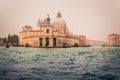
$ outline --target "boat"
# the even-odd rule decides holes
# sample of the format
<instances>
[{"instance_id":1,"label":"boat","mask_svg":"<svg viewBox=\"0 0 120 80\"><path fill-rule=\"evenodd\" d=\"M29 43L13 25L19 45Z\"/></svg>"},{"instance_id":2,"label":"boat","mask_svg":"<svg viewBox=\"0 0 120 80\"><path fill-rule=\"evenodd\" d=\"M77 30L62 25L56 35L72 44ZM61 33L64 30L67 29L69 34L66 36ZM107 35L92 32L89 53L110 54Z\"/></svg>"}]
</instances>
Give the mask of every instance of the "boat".
<instances>
[{"instance_id":1,"label":"boat","mask_svg":"<svg viewBox=\"0 0 120 80\"><path fill-rule=\"evenodd\" d=\"M6 44L6 48L9 48L9 44Z\"/></svg>"}]
</instances>

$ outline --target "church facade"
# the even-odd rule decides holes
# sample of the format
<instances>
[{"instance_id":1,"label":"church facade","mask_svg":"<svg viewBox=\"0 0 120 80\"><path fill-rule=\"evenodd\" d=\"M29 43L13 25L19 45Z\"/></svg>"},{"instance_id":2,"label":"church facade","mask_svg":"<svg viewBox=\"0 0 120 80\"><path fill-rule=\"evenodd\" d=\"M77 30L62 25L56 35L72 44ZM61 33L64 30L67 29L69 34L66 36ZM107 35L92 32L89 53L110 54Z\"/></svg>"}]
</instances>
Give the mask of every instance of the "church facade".
<instances>
[{"instance_id":1,"label":"church facade","mask_svg":"<svg viewBox=\"0 0 120 80\"><path fill-rule=\"evenodd\" d=\"M70 46L68 47L73 46L85 46L86 44L86 36L82 35L73 35L72 32L71 33L67 27L66 22L65 22L63 18L62 20L62 16L60 12L58 12L56 17L55 22L54 20L52 24L51 21L51 20L48 14L47 17L43 22L41 19L38 19L37 28L37 30L32 30L34 29L30 26L25 26L23 27L21 32L19 34L19 41L20 45L25 46L40 47L57 47Z\"/></svg>"}]
</instances>

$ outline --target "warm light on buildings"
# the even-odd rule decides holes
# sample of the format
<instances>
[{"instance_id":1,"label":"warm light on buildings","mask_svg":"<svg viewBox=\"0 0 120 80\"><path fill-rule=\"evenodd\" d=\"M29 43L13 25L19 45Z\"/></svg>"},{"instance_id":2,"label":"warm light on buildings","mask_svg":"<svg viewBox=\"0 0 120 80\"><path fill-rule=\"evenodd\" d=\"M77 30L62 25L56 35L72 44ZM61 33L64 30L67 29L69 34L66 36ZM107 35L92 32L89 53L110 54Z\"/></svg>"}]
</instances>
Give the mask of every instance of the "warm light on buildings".
<instances>
[{"instance_id":1,"label":"warm light on buildings","mask_svg":"<svg viewBox=\"0 0 120 80\"><path fill-rule=\"evenodd\" d=\"M62 19L62 16L60 12L58 12L55 21L54 20L52 24L51 21L51 20L48 13L47 18L42 21L43 20L39 19L38 20L37 30L32 30L34 29L30 26L25 26L23 27L21 32L19 34L19 41L20 45L26 46L27 45L34 47L61 47L66 45L69 46L85 46L86 44L86 36L80 35L73 35L72 32L70 32L64 19Z\"/></svg>"},{"instance_id":2,"label":"warm light on buildings","mask_svg":"<svg viewBox=\"0 0 120 80\"><path fill-rule=\"evenodd\" d=\"M108 41L107 39L108 43L108 46L120 46L120 35L118 34L113 33L113 34L108 35Z\"/></svg>"}]
</instances>

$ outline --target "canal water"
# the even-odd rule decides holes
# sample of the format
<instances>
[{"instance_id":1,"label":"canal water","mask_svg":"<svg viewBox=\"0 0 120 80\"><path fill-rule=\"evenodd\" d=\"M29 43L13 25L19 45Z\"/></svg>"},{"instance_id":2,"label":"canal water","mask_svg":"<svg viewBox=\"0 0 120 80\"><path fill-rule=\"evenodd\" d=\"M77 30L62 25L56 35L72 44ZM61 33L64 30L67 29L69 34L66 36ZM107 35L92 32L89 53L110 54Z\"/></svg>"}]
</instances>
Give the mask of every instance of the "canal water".
<instances>
[{"instance_id":1,"label":"canal water","mask_svg":"<svg viewBox=\"0 0 120 80\"><path fill-rule=\"evenodd\" d=\"M0 80L120 80L120 47L86 47L64 48L39 48L19 47L9 47L11 48L0 47Z\"/></svg>"}]
</instances>

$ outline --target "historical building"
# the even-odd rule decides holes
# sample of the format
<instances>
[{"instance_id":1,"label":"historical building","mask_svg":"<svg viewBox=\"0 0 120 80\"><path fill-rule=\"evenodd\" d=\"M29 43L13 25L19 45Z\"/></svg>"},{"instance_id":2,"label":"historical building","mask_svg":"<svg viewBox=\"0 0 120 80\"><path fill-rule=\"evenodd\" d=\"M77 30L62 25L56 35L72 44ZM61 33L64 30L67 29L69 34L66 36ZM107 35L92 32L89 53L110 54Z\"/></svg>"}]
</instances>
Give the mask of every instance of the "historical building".
<instances>
[{"instance_id":1,"label":"historical building","mask_svg":"<svg viewBox=\"0 0 120 80\"><path fill-rule=\"evenodd\" d=\"M107 39L108 45L109 46L120 46L120 35L118 34L113 33L113 34L108 35L108 41Z\"/></svg>"},{"instance_id":2,"label":"historical building","mask_svg":"<svg viewBox=\"0 0 120 80\"><path fill-rule=\"evenodd\" d=\"M51 21L51 20L48 14L47 17L43 22L41 19L38 19L37 28L37 30L32 30L34 29L30 26L25 26L23 27L21 32L19 34L19 41L20 45L26 46L39 47L55 47L70 46L85 46L86 42L86 36L80 35L73 35L72 32L71 33L67 27L66 22L65 22L63 18L62 20L62 16L60 12L58 12L55 21L54 20L52 24Z\"/></svg>"},{"instance_id":3,"label":"historical building","mask_svg":"<svg viewBox=\"0 0 120 80\"><path fill-rule=\"evenodd\" d=\"M89 40L87 39L86 42L87 45L90 46L103 46L104 45L105 47L106 43L107 42L103 41L91 40Z\"/></svg>"}]
</instances>

